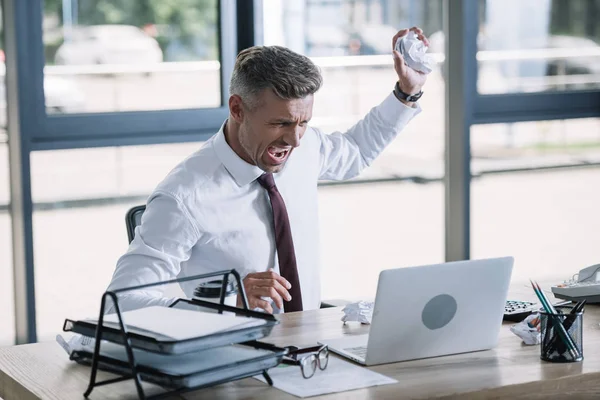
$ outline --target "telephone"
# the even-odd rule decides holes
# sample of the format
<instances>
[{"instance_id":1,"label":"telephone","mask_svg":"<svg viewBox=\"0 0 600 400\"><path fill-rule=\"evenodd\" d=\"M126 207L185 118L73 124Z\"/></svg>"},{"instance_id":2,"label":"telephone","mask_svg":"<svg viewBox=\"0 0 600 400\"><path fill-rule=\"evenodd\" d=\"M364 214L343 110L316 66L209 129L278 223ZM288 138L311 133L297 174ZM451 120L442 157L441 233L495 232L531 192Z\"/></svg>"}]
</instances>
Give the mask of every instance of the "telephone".
<instances>
[{"instance_id":1,"label":"telephone","mask_svg":"<svg viewBox=\"0 0 600 400\"><path fill-rule=\"evenodd\" d=\"M588 303L600 303L600 264L596 264L581 270L569 280L552 287L551 289L555 297L560 299L569 300L574 302L586 299Z\"/></svg>"}]
</instances>

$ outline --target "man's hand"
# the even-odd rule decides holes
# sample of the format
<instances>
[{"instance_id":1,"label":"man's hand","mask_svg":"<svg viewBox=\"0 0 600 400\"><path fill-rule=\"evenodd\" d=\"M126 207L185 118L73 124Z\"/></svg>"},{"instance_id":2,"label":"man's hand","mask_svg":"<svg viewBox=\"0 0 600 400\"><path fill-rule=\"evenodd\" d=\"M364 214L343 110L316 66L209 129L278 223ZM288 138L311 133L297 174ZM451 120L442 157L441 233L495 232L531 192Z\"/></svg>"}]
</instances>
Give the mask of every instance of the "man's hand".
<instances>
[{"instance_id":1,"label":"man's hand","mask_svg":"<svg viewBox=\"0 0 600 400\"><path fill-rule=\"evenodd\" d=\"M421 72L415 70L406 65L404 59L400 53L394 49L395 44L397 39L406 35L411 31L414 31L419 39L427 46L429 46L429 40L423 35L423 31L417 27L412 27L414 28L401 30L392 38L392 46L394 58L394 64L398 79L399 87L402 92L409 94L415 94L419 92L425 83L427 78L427 75Z\"/></svg>"},{"instance_id":2,"label":"man's hand","mask_svg":"<svg viewBox=\"0 0 600 400\"><path fill-rule=\"evenodd\" d=\"M291 285L288 281L272 270L264 272L250 273L243 279L243 283L250 309L258 307L263 309L268 313L273 313L273 309L270 303L260 297L271 297L279 309L283 309L283 299L290 301L291 297L287 289L291 289ZM242 306L241 298L238 296L237 304L239 308Z\"/></svg>"}]
</instances>

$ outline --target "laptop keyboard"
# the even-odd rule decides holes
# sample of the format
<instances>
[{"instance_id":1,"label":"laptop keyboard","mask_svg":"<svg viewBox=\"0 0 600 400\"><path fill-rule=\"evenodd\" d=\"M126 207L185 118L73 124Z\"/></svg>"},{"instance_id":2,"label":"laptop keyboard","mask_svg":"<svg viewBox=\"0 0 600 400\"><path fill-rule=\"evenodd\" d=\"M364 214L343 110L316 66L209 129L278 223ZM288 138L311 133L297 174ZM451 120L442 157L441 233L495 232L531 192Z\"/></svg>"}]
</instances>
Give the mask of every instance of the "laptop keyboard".
<instances>
[{"instance_id":1,"label":"laptop keyboard","mask_svg":"<svg viewBox=\"0 0 600 400\"><path fill-rule=\"evenodd\" d=\"M366 358L367 348L367 346L358 346L360 347L345 348L344 351L351 353L361 358Z\"/></svg>"}]
</instances>

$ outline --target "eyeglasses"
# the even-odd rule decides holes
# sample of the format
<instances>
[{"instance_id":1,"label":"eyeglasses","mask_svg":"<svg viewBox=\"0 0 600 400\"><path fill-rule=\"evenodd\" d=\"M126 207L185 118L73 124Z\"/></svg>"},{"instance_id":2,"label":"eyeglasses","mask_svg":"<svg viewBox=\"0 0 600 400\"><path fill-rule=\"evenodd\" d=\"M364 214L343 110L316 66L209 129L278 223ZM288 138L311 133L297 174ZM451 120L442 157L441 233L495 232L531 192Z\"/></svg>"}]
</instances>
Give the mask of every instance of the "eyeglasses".
<instances>
[{"instance_id":1,"label":"eyeglasses","mask_svg":"<svg viewBox=\"0 0 600 400\"><path fill-rule=\"evenodd\" d=\"M289 353L282 359L282 364L295 365L300 365L302 374L305 379L308 379L312 377L316 371L317 365L321 371L327 368L329 357L328 347L325 345L321 345L301 349L295 346L288 346ZM300 354L304 354L306 353L313 353L308 355L299 357Z\"/></svg>"}]
</instances>

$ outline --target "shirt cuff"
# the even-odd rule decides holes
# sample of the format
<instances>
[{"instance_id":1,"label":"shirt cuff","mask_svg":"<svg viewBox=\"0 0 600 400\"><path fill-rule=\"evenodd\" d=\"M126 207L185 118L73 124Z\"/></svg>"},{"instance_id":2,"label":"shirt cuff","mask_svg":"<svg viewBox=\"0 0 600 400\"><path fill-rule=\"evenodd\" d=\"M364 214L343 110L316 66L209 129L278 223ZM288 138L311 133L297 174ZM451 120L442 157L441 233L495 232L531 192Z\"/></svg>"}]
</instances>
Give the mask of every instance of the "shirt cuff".
<instances>
[{"instance_id":1,"label":"shirt cuff","mask_svg":"<svg viewBox=\"0 0 600 400\"><path fill-rule=\"evenodd\" d=\"M377 108L380 116L383 121L398 130L402 129L409 121L421 112L421 108L418 103L414 103L414 107L410 107L398 100L394 94L391 92Z\"/></svg>"}]
</instances>

